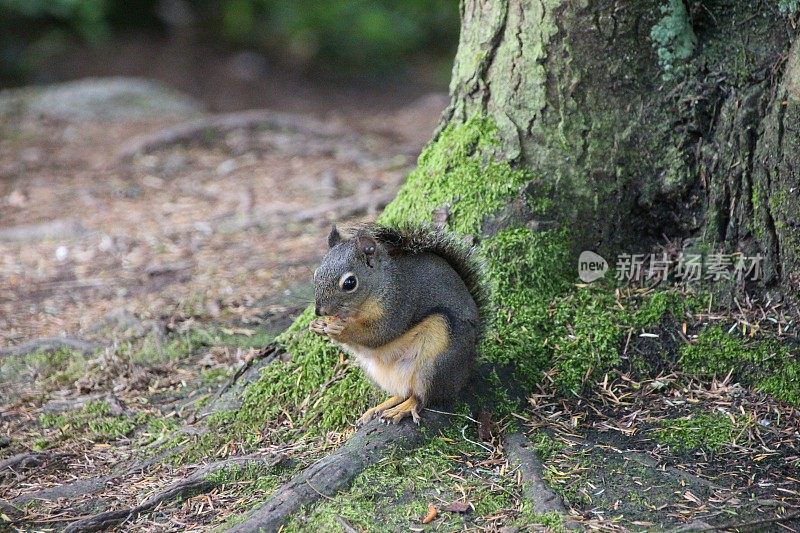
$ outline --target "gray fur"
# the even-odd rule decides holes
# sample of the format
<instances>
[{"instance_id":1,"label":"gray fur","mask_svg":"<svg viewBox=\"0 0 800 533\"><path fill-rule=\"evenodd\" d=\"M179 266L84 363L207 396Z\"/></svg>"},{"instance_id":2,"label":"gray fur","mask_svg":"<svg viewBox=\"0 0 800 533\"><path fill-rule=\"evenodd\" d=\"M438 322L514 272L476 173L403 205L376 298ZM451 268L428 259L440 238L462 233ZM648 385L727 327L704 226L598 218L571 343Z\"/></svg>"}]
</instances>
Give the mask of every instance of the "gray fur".
<instances>
[{"instance_id":1,"label":"gray fur","mask_svg":"<svg viewBox=\"0 0 800 533\"><path fill-rule=\"evenodd\" d=\"M481 333L481 310L469 286L477 284L477 267L471 261L469 251L461 251L453 239L441 233L416 229L407 232L375 226L366 226L358 229L353 239L343 239L334 228L329 239L333 245L315 273L315 298L320 314L347 317L370 297L377 298L386 310L385 316L369 329L369 337L362 340L361 345L371 348L380 347L398 337L429 316L439 314L445 317L450 328L448 351L436 358L434 365L426 371L429 375L427 390L417 394L422 403L452 400L465 385L475 358ZM358 277L358 288L350 294L341 290L339 281L349 271ZM473 277L464 281L461 274L469 271ZM438 247L447 247L442 254L436 253Z\"/></svg>"}]
</instances>

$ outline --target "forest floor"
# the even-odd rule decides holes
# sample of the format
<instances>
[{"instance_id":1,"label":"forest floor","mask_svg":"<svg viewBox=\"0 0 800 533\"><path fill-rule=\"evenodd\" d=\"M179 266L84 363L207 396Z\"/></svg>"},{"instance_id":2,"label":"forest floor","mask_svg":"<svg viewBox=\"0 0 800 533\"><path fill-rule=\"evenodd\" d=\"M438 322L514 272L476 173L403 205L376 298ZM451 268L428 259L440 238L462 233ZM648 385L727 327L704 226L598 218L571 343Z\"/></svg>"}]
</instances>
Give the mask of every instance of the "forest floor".
<instances>
[{"instance_id":1,"label":"forest floor","mask_svg":"<svg viewBox=\"0 0 800 533\"><path fill-rule=\"evenodd\" d=\"M703 382L672 372L650 379L617 378L598 383L589 397L555 398L538 390L529 395L527 406L507 419L428 413L430 433L424 442L374 455L368 438L375 427L331 433L314 444L253 445L243 455L234 443L196 462L174 460L181 436L201 433L208 408L244 373L256 371L271 360L265 348L312 299L311 271L324 253L325 232L333 220L344 225L373 217L392 197L436 125L447 98L434 94L365 112L357 103L314 116L268 112L209 115L181 96L156 92L144 98L116 95L105 113L95 99L83 114L82 101L26 93L0 109L0 529L85 531L115 527L146 531L214 530L232 527L275 492L317 496L317 503L294 510L288 530L506 531L547 529L800 531L800 415L797 410L725 378ZM335 452L345 442L366 462L336 483L338 459ZM630 351L648 352L647 334L630 342ZM318 478L302 477L332 456L331 464ZM411 430L394 428L390 438L405 439Z\"/></svg>"}]
</instances>

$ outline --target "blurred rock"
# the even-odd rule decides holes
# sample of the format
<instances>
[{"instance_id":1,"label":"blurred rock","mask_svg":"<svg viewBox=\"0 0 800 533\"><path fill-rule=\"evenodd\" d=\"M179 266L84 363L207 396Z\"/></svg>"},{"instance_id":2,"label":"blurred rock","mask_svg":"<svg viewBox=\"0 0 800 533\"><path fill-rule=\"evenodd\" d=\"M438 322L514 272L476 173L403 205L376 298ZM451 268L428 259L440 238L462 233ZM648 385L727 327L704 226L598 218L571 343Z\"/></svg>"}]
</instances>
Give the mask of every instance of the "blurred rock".
<instances>
[{"instance_id":1,"label":"blurred rock","mask_svg":"<svg viewBox=\"0 0 800 533\"><path fill-rule=\"evenodd\" d=\"M57 248L55 252L55 256L57 260L62 262L66 260L67 259L69 255L69 251L68 247L62 245Z\"/></svg>"},{"instance_id":2,"label":"blurred rock","mask_svg":"<svg viewBox=\"0 0 800 533\"><path fill-rule=\"evenodd\" d=\"M184 154L180 152L172 152L164 161L162 171L165 175L170 176L177 174L187 166L187 160Z\"/></svg>"},{"instance_id":3,"label":"blurred rock","mask_svg":"<svg viewBox=\"0 0 800 533\"><path fill-rule=\"evenodd\" d=\"M52 239L68 239L84 235L88 232L80 223L74 220L63 220L59 219L39 224L30 224L14 226L0 229L0 241L28 241Z\"/></svg>"},{"instance_id":4,"label":"blurred rock","mask_svg":"<svg viewBox=\"0 0 800 533\"><path fill-rule=\"evenodd\" d=\"M101 120L136 120L158 118L166 116L186 117L196 115L202 111L202 106L190 97L150 80L118 77L114 78L91 78L47 86L0 91L0 117L7 115L30 115L74 121Z\"/></svg>"},{"instance_id":5,"label":"blurred rock","mask_svg":"<svg viewBox=\"0 0 800 533\"><path fill-rule=\"evenodd\" d=\"M227 159L220 163L216 168L216 172L218 176L223 177L229 174L234 171L237 167L236 160L232 159Z\"/></svg>"},{"instance_id":6,"label":"blurred rock","mask_svg":"<svg viewBox=\"0 0 800 533\"><path fill-rule=\"evenodd\" d=\"M155 12L162 21L169 26L176 27L185 27L190 26L195 23L197 18L189 3L183 0L160 0L156 6Z\"/></svg>"},{"instance_id":7,"label":"blurred rock","mask_svg":"<svg viewBox=\"0 0 800 533\"><path fill-rule=\"evenodd\" d=\"M267 61L263 55L248 51L244 51L236 54L231 57L229 65L232 75L238 79L244 81L253 81L266 74L268 65Z\"/></svg>"}]
</instances>

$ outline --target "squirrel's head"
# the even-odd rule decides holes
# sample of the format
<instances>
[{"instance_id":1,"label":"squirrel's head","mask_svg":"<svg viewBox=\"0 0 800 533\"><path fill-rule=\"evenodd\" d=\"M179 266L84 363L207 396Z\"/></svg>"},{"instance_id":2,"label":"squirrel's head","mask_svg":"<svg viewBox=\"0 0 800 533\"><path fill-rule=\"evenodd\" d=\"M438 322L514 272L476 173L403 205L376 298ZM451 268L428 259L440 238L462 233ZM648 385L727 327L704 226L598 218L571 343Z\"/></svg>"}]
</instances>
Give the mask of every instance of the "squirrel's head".
<instances>
[{"instance_id":1,"label":"squirrel's head","mask_svg":"<svg viewBox=\"0 0 800 533\"><path fill-rule=\"evenodd\" d=\"M317 316L337 316L341 318L348 318L356 315L365 302L382 287L381 279L384 275L388 256L385 247L366 230L358 230L352 238L345 240L334 225L328 237L329 251L314 274L315 294L315 311Z\"/></svg>"}]
</instances>

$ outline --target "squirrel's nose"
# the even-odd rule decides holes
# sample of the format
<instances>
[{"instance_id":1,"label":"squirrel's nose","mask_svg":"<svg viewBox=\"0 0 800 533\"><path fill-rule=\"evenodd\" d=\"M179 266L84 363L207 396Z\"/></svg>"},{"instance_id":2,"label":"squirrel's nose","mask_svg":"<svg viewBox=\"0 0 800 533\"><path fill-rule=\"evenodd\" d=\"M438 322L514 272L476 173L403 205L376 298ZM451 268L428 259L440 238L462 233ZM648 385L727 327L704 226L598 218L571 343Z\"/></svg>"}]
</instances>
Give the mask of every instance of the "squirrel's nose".
<instances>
[{"instance_id":1,"label":"squirrel's nose","mask_svg":"<svg viewBox=\"0 0 800 533\"><path fill-rule=\"evenodd\" d=\"M324 308L318 303L316 303L315 306L315 312L316 316L323 316L324 312Z\"/></svg>"}]
</instances>

